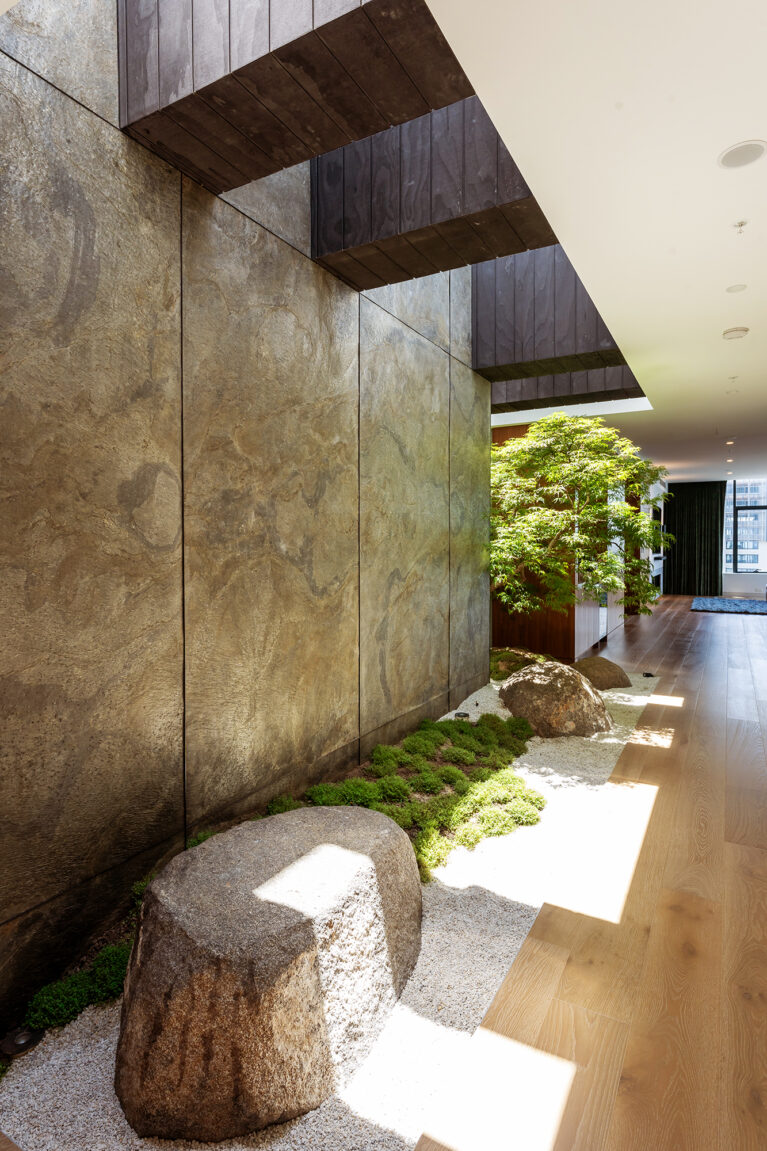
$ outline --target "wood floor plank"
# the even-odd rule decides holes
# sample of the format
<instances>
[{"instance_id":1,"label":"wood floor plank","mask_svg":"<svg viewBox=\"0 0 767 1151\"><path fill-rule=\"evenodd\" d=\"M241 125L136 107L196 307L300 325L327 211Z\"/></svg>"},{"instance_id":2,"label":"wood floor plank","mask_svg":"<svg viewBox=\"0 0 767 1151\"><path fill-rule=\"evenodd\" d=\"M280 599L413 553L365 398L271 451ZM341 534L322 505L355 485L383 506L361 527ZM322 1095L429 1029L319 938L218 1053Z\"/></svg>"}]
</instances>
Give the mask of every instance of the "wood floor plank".
<instances>
[{"instance_id":1,"label":"wood floor plank","mask_svg":"<svg viewBox=\"0 0 767 1151\"><path fill-rule=\"evenodd\" d=\"M722 899L725 793L726 789L725 768L727 667L725 661L717 657L717 646L712 644L707 647L708 671L705 682L701 681L694 705L694 713L681 766L679 793L663 886L672 890L685 891L716 902Z\"/></svg>"},{"instance_id":2,"label":"wood floor plank","mask_svg":"<svg viewBox=\"0 0 767 1151\"><path fill-rule=\"evenodd\" d=\"M725 848L726 894L724 908L724 938L722 1011L723 1071L720 1144L722 1148L736 1148L740 1151L762 1151L767 1145L767 850L728 843Z\"/></svg>"},{"instance_id":3,"label":"wood floor plank","mask_svg":"<svg viewBox=\"0 0 767 1151\"><path fill-rule=\"evenodd\" d=\"M607 1143L608 1147L628 1151L718 1151L720 1068L720 996L722 929L721 905L684 892L664 891L661 897L631 1022L624 1066Z\"/></svg>"},{"instance_id":4,"label":"wood floor plank","mask_svg":"<svg viewBox=\"0 0 767 1151\"><path fill-rule=\"evenodd\" d=\"M482 1027L523 1043L534 1044L545 1017L549 1002L556 992L568 959L568 952L563 948L532 937L528 936L488 1010L482 1023Z\"/></svg>"},{"instance_id":5,"label":"wood floor plank","mask_svg":"<svg viewBox=\"0 0 767 1151\"><path fill-rule=\"evenodd\" d=\"M761 725L758 721L728 718L726 733L726 781L724 835L728 842L767 848L767 768L765 748Z\"/></svg>"},{"instance_id":6,"label":"wood floor plank","mask_svg":"<svg viewBox=\"0 0 767 1151\"><path fill-rule=\"evenodd\" d=\"M625 1052L628 1030L626 1025L558 999L553 998L536 1042L538 1049L576 1064L577 1068L554 1146L554 1151L601 1151L605 1146Z\"/></svg>"},{"instance_id":7,"label":"wood floor plank","mask_svg":"<svg viewBox=\"0 0 767 1151\"><path fill-rule=\"evenodd\" d=\"M649 929L630 921L617 924L575 913L565 909L544 904L530 932L535 939L563 948L570 953L556 992L557 996L570 1003L623 1022L631 1020L635 992L642 968Z\"/></svg>"}]
</instances>

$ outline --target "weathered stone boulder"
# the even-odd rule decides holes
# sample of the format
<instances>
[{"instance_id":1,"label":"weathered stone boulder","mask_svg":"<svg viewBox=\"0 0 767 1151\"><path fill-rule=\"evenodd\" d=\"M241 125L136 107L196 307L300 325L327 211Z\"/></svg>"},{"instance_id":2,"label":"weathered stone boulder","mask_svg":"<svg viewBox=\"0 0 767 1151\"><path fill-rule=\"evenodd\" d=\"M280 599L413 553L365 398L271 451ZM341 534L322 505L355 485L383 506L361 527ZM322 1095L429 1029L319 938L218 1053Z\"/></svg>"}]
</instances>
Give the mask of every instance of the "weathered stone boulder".
<instances>
[{"instance_id":1,"label":"weathered stone boulder","mask_svg":"<svg viewBox=\"0 0 767 1151\"><path fill-rule=\"evenodd\" d=\"M572 667L551 661L540 664L533 664L513 674L500 688L500 700L514 715L526 718L537 735L547 737L571 735L588 735L611 729L611 722L603 701L589 681Z\"/></svg>"},{"instance_id":2,"label":"weathered stone boulder","mask_svg":"<svg viewBox=\"0 0 767 1151\"><path fill-rule=\"evenodd\" d=\"M576 661L571 665L590 681L594 687L601 691L631 686L631 682L626 672L617 664L601 656L589 656Z\"/></svg>"},{"instance_id":3,"label":"weathered stone boulder","mask_svg":"<svg viewBox=\"0 0 767 1151\"><path fill-rule=\"evenodd\" d=\"M148 886L127 977L114 1084L127 1119L139 1136L206 1141L223 1140L301 1115L326 1099L362 1061L413 969L420 947L421 891L414 853L407 835L387 817L363 808L307 808L244 824L176 857Z\"/></svg>"}]
</instances>

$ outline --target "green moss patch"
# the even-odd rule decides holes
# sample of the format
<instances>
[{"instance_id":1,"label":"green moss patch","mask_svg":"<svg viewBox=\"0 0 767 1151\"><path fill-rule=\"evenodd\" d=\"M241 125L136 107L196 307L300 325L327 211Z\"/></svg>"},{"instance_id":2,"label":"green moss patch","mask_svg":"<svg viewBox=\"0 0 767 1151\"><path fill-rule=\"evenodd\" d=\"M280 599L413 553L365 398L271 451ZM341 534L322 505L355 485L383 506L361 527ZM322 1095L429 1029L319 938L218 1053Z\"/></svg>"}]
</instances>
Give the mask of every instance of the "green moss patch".
<instances>
[{"instance_id":1,"label":"green moss patch","mask_svg":"<svg viewBox=\"0 0 767 1151\"><path fill-rule=\"evenodd\" d=\"M33 997L28 1006L25 1021L26 1026L35 1029L64 1026L75 1018L89 1005L107 1002L121 995L132 946L132 939L127 939L117 944L106 946L97 955L88 967L45 986Z\"/></svg>"},{"instance_id":2,"label":"green moss patch","mask_svg":"<svg viewBox=\"0 0 767 1151\"><path fill-rule=\"evenodd\" d=\"M506 719L487 713L473 723L461 718L439 721L425 720L398 745L377 745L358 776L338 782L319 783L307 789L300 801L285 795L270 801L269 815L304 805L321 806L356 805L379 811L395 821L411 836L423 880L429 879L431 869L443 863L457 844L472 848L484 838L508 834L517 827L537 822L545 800L509 768L514 758L524 751L532 730L526 720L516 717Z\"/></svg>"},{"instance_id":3,"label":"green moss patch","mask_svg":"<svg viewBox=\"0 0 767 1151\"><path fill-rule=\"evenodd\" d=\"M554 657L532 652L523 648L493 648L490 652L490 676L492 680L504 680L517 671L533 663L541 663L554 660Z\"/></svg>"}]
</instances>

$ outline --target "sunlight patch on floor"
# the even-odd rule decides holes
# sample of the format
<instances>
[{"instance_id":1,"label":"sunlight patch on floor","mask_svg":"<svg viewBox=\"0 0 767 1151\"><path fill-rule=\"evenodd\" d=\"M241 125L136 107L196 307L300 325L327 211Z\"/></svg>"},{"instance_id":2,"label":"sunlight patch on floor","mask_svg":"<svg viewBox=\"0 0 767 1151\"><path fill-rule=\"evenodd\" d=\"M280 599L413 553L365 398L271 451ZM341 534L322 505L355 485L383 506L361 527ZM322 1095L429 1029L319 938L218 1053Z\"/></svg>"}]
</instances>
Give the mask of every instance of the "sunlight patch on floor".
<instances>
[{"instance_id":1,"label":"sunlight patch on floor","mask_svg":"<svg viewBox=\"0 0 767 1151\"><path fill-rule=\"evenodd\" d=\"M674 728L656 729L657 730L637 728L628 742L635 745L657 748L669 749L672 745L674 736Z\"/></svg>"}]
</instances>

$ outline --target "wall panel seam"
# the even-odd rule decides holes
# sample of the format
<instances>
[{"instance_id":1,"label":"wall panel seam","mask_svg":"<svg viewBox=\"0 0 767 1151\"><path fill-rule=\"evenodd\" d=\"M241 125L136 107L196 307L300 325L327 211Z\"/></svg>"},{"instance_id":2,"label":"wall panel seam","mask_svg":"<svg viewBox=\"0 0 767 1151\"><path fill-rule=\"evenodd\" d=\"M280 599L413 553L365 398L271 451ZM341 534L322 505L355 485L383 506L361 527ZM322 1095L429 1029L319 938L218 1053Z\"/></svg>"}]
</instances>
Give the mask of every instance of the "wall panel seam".
<instances>
[{"instance_id":1,"label":"wall panel seam","mask_svg":"<svg viewBox=\"0 0 767 1151\"><path fill-rule=\"evenodd\" d=\"M448 547L448 595L447 628L447 688L449 694L452 684L452 654L451 650L452 636L452 574L453 570L452 507L452 377L453 356L448 350L448 421L447 454L448 504L447 525ZM452 276L448 271L448 349L452 348L453 339L452 326Z\"/></svg>"},{"instance_id":2,"label":"wall panel seam","mask_svg":"<svg viewBox=\"0 0 767 1151\"><path fill-rule=\"evenodd\" d=\"M186 504L185 493L185 459L184 388L185 384L184 367L184 292L183 231L184 213L183 190L184 175L179 173L179 346L180 458L181 527L181 606L182 684L182 752L181 763L182 785L182 808L184 848L187 844L188 824L187 779L187 722L186 625L186 564L185 535Z\"/></svg>"},{"instance_id":3,"label":"wall panel seam","mask_svg":"<svg viewBox=\"0 0 767 1151\"><path fill-rule=\"evenodd\" d=\"M88 113L96 117L104 124L144 151L148 151L171 172L178 172L168 161L161 158L142 140L127 136L117 125L54 83L46 77L12 55L0 47L0 54L33 76ZM215 193L208 192L228 207L254 223L281 242L308 259L306 252L297 247L284 237L279 235L262 222L254 218L237 206ZM186 177L200 186L192 177ZM322 269L329 275L334 275L326 269Z\"/></svg>"},{"instance_id":4,"label":"wall panel seam","mask_svg":"<svg viewBox=\"0 0 767 1151\"><path fill-rule=\"evenodd\" d=\"M362 411L361 382L361 306L362 296L358 293L357 342L357 388L358 396L357 449L358 519L357 530L358 594L358 639L357 643L358 683L357 731L358 741L361 739L362 719L362 481L361 474L362 456L361 433ZM358 743L358 762L362 762L361 751Z\"/></svg>"},{"instance_id":5,"label":"wall panel seam","mask_svg":"<svg viewBox=\"0 0 767 1151\"><path fill-rule=\"evenodd\" d=\"M54 83L48 78L11 54L1 47L0 54L27 72L32 75L87 112L93 115L109 127L122 134L121 129L111 121Z\"/></svg>"},{"instance_id":6,"label":"wall panel seam","mask_svg":"<svg viewBox=\"0 0 767 1151\"><path fill-rule=\"evenodd\" d=\"M143 848L106 868L80 879L62 888L47 898L0 922L0 928L18 921L38 910L56 902L68 894L88 885L101 878L130 864L132 861L172 843L176 836L181 835L179 830L149 846Z\"/></svg>"},{"instance_id":7,"label":"wall panel seam","mask_svg":"<svg viewBox=\"0 0 767 1151\"><path fill-rule=\"evenodd\" d=\"M350 287L350 291L356 291L361 298L364 297L367 302L377 307L387 315L391 317L404 327L443 353L448 355L451 361L453 357L450 351L424 333L415 328L405 320L376 300L372 299L366 292L380 290L376 288L372 289L368 289L363 292ZM449 276L449 271L442 271L433 274ZM334 274L327 269L324 269L330 275ZM448 332L451 328L448 324Z\"/></svg>"},{"instance_id":8,"label":"wall panel seam","mask_svg":"<svg viewBox=\"0 0 767 1151\"><path fill-rule=\"evenodd\" d=\"M360 733L360 742L372 734L385 728L396 722L405 720L410 715L449 695L449 691L447 687L443 687L440 691L426 699L421 701L413 706L402 712L391 716L391 718L368 729Z\"/></svg>"}]
</instances>

